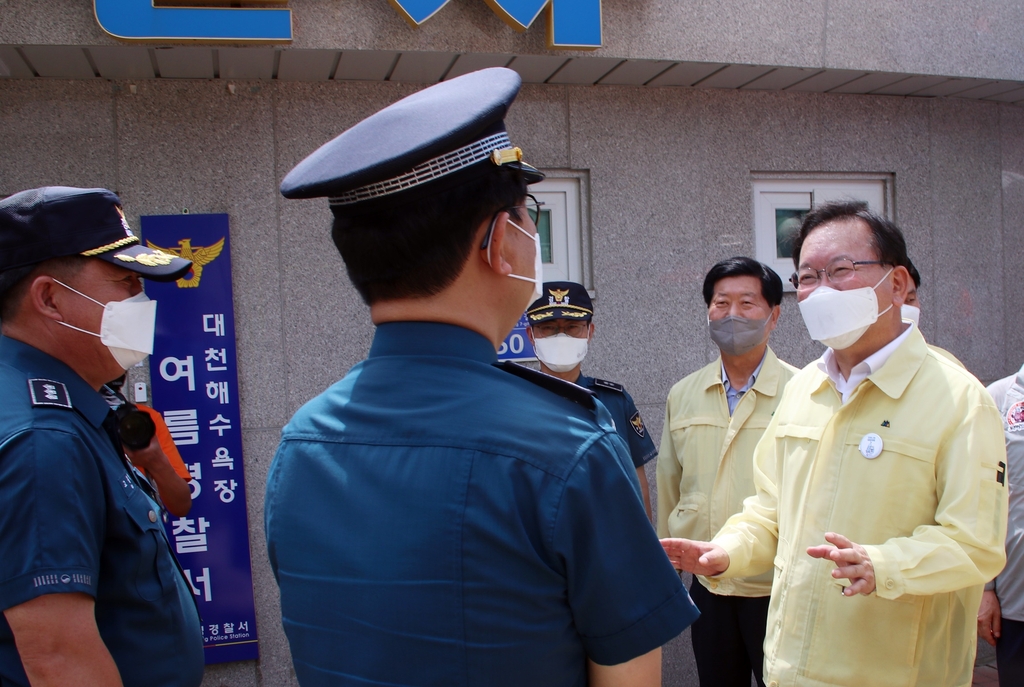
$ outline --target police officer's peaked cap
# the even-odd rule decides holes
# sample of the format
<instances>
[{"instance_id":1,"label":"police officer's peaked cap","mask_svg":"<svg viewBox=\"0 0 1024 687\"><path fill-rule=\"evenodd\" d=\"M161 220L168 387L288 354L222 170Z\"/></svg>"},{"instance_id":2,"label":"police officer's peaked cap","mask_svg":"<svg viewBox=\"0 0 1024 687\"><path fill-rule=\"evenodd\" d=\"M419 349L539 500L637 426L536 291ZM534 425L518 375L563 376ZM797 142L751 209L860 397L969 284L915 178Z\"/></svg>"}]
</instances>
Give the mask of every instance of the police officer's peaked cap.
<instances>
[{"instance_id":1,"label":"police officer's peaked cap","mask_svg":"<svg viewBox=\"0 0 1024 687\"><path fill-rule=\"evenodd\" d=\"M526 312L528 320L531 325L554 319L565 319L585 321L590 321L593 316L593 306L592 301L585 287L578 283L566 281L553 281L543 283L542 296L530 305Z\"/></svg>"},{"instance_id":2,"label":"police officer's peaked cap","mask_svg":"<svg viewBox=\"0 0 1024 687\"><path fill-rule=\"evenodd\" d=\"M53 258L77 255L97 258L138 273L143 277L157 281L171 281L191 270L192 262L161 251L144 247L128 225L118 196L109 190L97 188L89 189L53 186L22 191L0 201L0 272L34 265Z\"/></svg>"},{"instance_id":3,"label":"police officer's peaked cap","mask_svg":"<svg viewBox=\"0 0 1024 687\"><path fill-rule=\"evenodd\" d=\"M432 86L407 97L370 116L322 146L291 170L281 184L280 191L285 197L294 199L328 197L334 213L360 212L375 201L404 201L467 181L491 166L504 166L520 170L528 184L540 181L545 175L522 161L522 151L512 145L502 121L520 89L521 79L516 72L503 68L492 68L471 73Z\"/></svg>"}]
</instances>

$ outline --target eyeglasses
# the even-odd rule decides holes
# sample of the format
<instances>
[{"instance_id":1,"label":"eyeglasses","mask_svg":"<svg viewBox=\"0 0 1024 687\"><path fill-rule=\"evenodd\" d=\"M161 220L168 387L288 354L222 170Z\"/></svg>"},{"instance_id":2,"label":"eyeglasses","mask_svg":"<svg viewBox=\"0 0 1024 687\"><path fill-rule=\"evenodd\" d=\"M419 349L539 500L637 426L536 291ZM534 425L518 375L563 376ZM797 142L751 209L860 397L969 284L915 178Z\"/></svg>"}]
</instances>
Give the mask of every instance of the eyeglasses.
<instances>
[{"instance_id":1,"label":"eyeglasses","mask_svg":"<svg viewBox=\"0 0 1024 687\"><path fill-rule=\"evenodd\" d=\"M537 200L532 194L526 194L526 202L522 205L513 206L506 209L525 208L532 222L536 225L539 221L541 211L541 207L544 203Z\"/></svg>"},{"instance_id":2,"label":"eyeglasses","mask_svg":"<svg viewBox=\"0 0 1024 687\"><path fill-rule=\"evenodd\" d=\"M825 275L830 283L837 284L842 283L852 278L860 265L882 265L889 264L882 261L855 261L847 259L837 259L828 264L825 268L819 270L807 267L792 274L790 281L796 289L808 289L815 288L821 283L821 274Z\"/></svg>"},{"instance_id":3,"label":"eyeglasses","mask_svg":"<svg viewBox=\"0 0 1024 687\"><path fill-rule=\"evenodd\" d=\"M585 338L589 333L589 322L570 322L560 325L554 322L548 322L539 324L533 326L534 335L538 338L547 338L563 332L574 338Z\"/></svg>"},{"instance_id":4,"label":"eyeglasses","mask_svg":"<svg viewBox=\"0 0 1024 687\"><path fill-rule=\"evenodd\" d=\"M525 203L521 205L510 206L502 209L495 213L480 248L486 250L489 246L497 217L500 212L506 211L518 208L525 208L532 222L537 226L540 218L541 208L545 203L538 201L532 194L527 194Z\"/></svg>"}]
</instances>

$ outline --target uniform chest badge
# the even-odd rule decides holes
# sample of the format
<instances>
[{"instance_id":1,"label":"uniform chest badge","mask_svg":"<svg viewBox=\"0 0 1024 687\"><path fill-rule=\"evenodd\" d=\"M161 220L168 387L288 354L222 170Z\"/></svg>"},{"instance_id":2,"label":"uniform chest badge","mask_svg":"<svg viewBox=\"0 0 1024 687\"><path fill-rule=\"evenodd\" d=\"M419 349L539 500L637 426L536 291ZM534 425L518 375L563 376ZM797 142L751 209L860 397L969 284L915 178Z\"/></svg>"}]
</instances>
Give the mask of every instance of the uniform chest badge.
<instances>
[{"instance_id":1,"label":"uniform chest badge","mask_svg":"<svg viewBox=\"0 0 1024 687\"><path fill-rule=\"evenodd\" d=\"M645 436L646 430L642 419L638 410L630 419L630 424L635 432L642 438Z\"/></svg>"},{"instance_id":2,"label":"uniform chest badge","mask_svg":"<svg viewBox=\"0 0 1024 687\"><path fill-rule=\"evenodd\" d=\"M859 445L860 454L868 459L874 459L880 455L883 449L883 442L880 436L875 433L869 433L863 437Z\"/></svg>"},{"instance_id":3,"label":"uniform chest badge","mask_svg":"<svg viewBox=\"0 0 1024 687\"><path fill-rule=\"evenodd\" d=\"M1024 431L1024 401L1020 401L1012 405L1006 414L1007 431Z\"/></svg>"},{"instance_id":4,"label":"uniform chest badge","mask_svg":"<svg viewBox=\"0 0 1024 687\"><path fill-rule=\"evenodd\" d=\"M64 384L56 381L40 379L28 379L32 407L58 407L72 409L69 392Z\"/></svg>"}]
</instances>

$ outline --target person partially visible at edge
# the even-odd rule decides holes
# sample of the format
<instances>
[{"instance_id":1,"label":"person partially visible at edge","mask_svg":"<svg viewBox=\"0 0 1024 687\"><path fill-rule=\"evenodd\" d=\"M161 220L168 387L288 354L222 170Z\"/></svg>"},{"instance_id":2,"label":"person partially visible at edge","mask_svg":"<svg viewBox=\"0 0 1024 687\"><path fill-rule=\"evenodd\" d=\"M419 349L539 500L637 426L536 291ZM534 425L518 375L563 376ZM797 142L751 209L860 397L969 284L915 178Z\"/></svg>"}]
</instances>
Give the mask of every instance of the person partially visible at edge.
<instances>
[{"instance_id":1,"label":"person partially visible at edge","mask_svg":"<svg viewBox=\"0 0 1024 687\"><path fill-rule=\"evenodd\" d=\"M287 175L280 188L287 198L329 197L334 217L332 236L377 329L367 358L333 386L300 409L285 428L268 476L264 517L270 562L280 588L282 620L302 687L379 684L511 687L656 686L661 682L661 645L678 635L698 614L646 520L632 462L606 408L586 389L514 364L497 365L495 352L532 300L541 295L542 264L536 224L539 208L526 186L543 178L511 143L502 121L522 82L516 72L498 67L461 76L418 92L369 117L314 152Z\"/></svg>"},{"instance_id":2,"label":"person partially visible at edge","mask_svg":"<svg viewBox=\"0 0 1024 687\"><path fill-rule=\"evenodd\" d=\"M1005 470L1009 493L1009 514L1005 544L1007 564L999 574L985 585L978 616L978 634L980 638L996 648L997 666L1000 687L1018 687L1024 684L1024 366L1018 372L993 383L988 388L1002 416L1007 455Z\"/></svg>"},{"instance_id":3,"label":"person partially visible at edge","mask_svg":"<svg viewBox=\"0 0 1024 687\"><path fill-rule=\"evenodd\" d=\"M204 672L204 650L199 618L192 590L176 563L148 484L136 478L120 444L116 418L97 389L152 353L156 310L143 292L141 278L170 281L191 269L191 262L143 247L128 225L118 197L106 189L47 187L20 192L0 201L0 397L0 587L0 683L6 687L198 687Z\"/></svg>"},{"instance_id":4,"label":"person partially visible at edge","mask_svg":"<svg viewBox=\"0 0 1024 687\"><path fill-rule=\"evenodd\" d=\"M901 307L901 315L902 319L912 321L915 325L920 326L921 305L918 296L918 290L921 284L921 277L917 267L908 259L906 267L911 280L908 284L908 289L905 301Z\"/></svg>"},{"instance_id":5,"label":"person partially visible at edge","mask_svg":"<svg viewBox=\"0 0 1024 687\"><path fill-rule=\"evenodd\" d=\"M141 404L131 404L135 409L149 417L153 424L154 434L149 446L139 449L124 446L125 452L132 464L153 487L161 504L172 516L183 517L190 512L192 501L191 489L188 483L193 479L179 453L161 414L153 409ZM123 394L122 389L126 379L126 374L102 386L100 392L111 408L116 411L129 402Z\"/></svg>"},{"instance_id":6,"label":"person partially visible at edge","mask_svg":"<svg viewBox=\"0 0 1024 687\"><path fill-rule=\"evenodd\" d=\"M1007 510L1002 424L995 404L976 377L931 349L915 325L900 316L910 281L904 237L896 226L855 201L819 205L806 216L794 254L798 306L811 338L828 346L822 357L794 375L754 455L755 493L710 542L666 538L662 543L676 567L722 580L775 570L765 644L764 678L767 685L941 685L968 687L972 682L976 644L976 618L984 584L1003 568Z\"/></svg>"},{"instance_id":7,"label":"person partially visible at edge","mask_svg":"<svg viewBox=\"0 0 1024 687\"><path fill-rule=\"evenodd\" d=\"M721 353L716 360L675 384L669 392L657 471L658 497L658 536L709 540L732 515L742 510L743 499L754 494L753 452L782 397L784 387L797 369L778 359L767 343L778 322L783 292L782 280L771 268L746 256L721 260L709 270L702 284L710 338ZM761 687L764 639L772 578L771 570L752 577L723 580L695 577L689 590L702 615L691 628L691 639L700 683L705 687L749 687L752 674Z\"/></svg>"},{"instance_id":8,"label":"person partially visible at edge","mask_svg":"<svg viewBox=\"0 0 1024 687\"><path fill-rule=\"evenodd\" d=\"M921 310L921 302L918 296L918 290L921 284L921 277L917 268L908 258L905 266L907 270L911 280L908 284L908 290L905 302L901 308L901 316L903 320L913 322L916 328L920 326ZM947 350L933 344L928 344L932 350L963 368L963 363L953 354Z\"/></svg>"},{"instance_id":9,"label":"person partially visible at edge","mask_svg":"<svg viewBox=\"0 0 1024 687\"><path fill-rule=\"evenodd\" d=\"M644 465L657 457L657 449L630 394L618 383L582 375L581 367L594 334L593 303L585 287L575 282L558 281L545 283L542 289L543 295L531 304L526 313L530 326L527 333L543 372L588 389L610 410L617 431L629 447L631 459L635 467L646 513L651 517L649 487Z\"/></svg>"}]
</instances>

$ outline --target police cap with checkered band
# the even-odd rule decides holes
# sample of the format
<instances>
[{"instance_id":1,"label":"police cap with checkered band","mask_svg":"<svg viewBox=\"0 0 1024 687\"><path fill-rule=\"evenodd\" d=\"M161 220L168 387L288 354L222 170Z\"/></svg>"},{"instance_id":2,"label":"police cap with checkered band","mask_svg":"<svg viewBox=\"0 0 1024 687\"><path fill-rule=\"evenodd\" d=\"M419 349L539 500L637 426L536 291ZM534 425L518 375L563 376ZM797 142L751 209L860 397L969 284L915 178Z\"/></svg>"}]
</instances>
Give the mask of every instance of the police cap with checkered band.
<instances>
[{"instance_id":1,"label":"police cap with checkered band","mask_svg":"<svg viewBox=\"0 0 1024 687\"><path fill-rule=\"evenodd\" d=\"M368 117L316 150L289 172L280 185L281 193L288 198L298 199L328 197L335 215L364 212L382 203L405 202L456 186L496 166L520 171L527 183L534 183L544 178L542 173L522 160L522 151L511 143L503 121L520 88L521 80L516 72L503 68L492 68L470 73L432 86L407 97Z\"/></svg>"}]
</instances>

